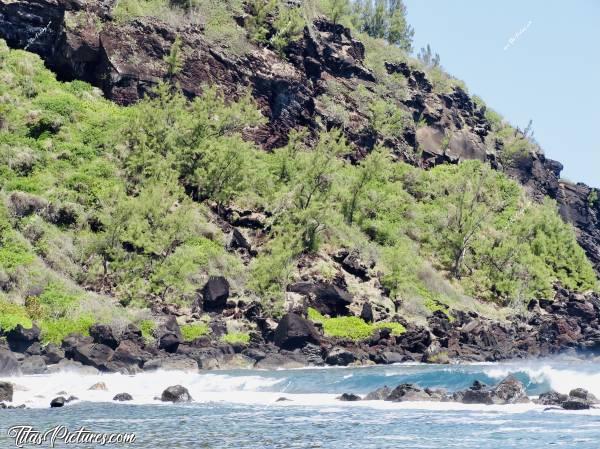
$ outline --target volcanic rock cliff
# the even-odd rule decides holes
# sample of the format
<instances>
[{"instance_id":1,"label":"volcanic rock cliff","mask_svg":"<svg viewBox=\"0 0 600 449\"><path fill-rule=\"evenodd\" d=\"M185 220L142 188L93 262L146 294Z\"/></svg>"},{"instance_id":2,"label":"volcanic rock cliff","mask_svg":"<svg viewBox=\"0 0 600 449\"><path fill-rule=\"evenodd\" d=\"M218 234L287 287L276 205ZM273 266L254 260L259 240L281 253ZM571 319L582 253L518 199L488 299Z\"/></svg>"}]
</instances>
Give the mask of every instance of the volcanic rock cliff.
<instances>
[{"instance_id":1,"label":"volcanic rock cliff","mask_svg":"<svg viewBox=\"0 0 600 449\"><path fill-rule=\"evenodd\" d=\"M101 88L107 97L121 104L129 104L138 100L167 75L167 64L165 60L177 36L181 38L185 64L175 78L187 96L196 96L206 84L217 84L229 98L236 98L248 88L269 120L268 124L247 136L267 149L284 145L290 130L305 127L316 132L319 128L339 125L324 109L319 99L328 81L333 80L349 87L348 92L360 82L374 93L379 80L364 64L365 50L362 43L354 39L347 28L318 19L311 30L306 29L302 39L288 46L284 59L269 49L256 47L241 56L229 50L226 45L217 46L206 39L202 25L169 25L153 18L135 19L125 23L114 21L110 13L115 1L57 0L0 0L0 35L10 46L38 53L61 78L85 80ZM404 63L390 62L384 65L388 74L398 73L406 77L408 94L403 101L403 107L415 119L406 128L401 138L383 139L383 144L393 149L398 158L425 167L446 162L455 163L464 159L486 160L500 169L502 148L491 148L485 141L491 127L484 112L461 88L454 88L451 94L436 94L425 74ZM579 242L600 273L600 204L595 190L583 184L574 185L560 180L561 164L534 152L519 158L518 163L503 168L537 199L548 196L558 201L563 218L577 227ZM345 126L346 135L356 148L356 157L360 158L374 146L379 136L366 125L367 120L356 103L361 100L345 94L343 107L351 113L351 126Z\"/></svg>"}]
</instances>

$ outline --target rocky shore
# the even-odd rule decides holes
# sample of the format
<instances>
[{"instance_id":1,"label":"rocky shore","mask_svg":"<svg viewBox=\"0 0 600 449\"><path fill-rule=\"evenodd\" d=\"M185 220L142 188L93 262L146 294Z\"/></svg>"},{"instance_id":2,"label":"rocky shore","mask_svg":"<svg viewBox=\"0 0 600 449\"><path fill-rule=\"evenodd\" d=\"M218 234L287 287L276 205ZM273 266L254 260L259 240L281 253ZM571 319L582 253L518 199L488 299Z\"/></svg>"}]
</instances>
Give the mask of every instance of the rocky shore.
<instances>
[{"instance_id":1,"label":"rocky shore","mask_svg":"<svg viewBox=\"0 0 600 449\"><path fill-rule=\"evenodd\" d=\"M469 389L450 393L443 389L422 388L413 384L401 384L393 389L384 386L368 394L362 398L358 395L350 393L345 393L338 398L341 401L364 401L381 400L395 402L423 401L428 402L453 402L465 404L501 405L531 403L532 401L526 393L525 385L513 376L509 376L496 385L490 387L476 380ZM583 410L597 407L600 402L594 395L581 387L570 391L568 395L551 391L541 394L538 398L533 399L533 403L549 407L545 409Z\"/></svg>"},{"instance_id":2,"label":"rocky shore","mask_svg":"<svg viewBox=\"0 0 600 449\"><path fill-rule=\"evenodd\" d=\"M553 301L532 301L526 314L513 317L508 321L498 322L483 318L473 313L454 312L450 316L440 311L433 313L426 326L415 326L396 316L392 317L407 328L400 336L385 327L375 330L370 338L358 341L326 337L319 324L308 320L300 310L286 314L279 322L263 317L259 303L241 307L228 301L223 310L211 312L211 334L191 341L184 341L176 316L165 313L159 317L162 323L154 332L154 340L143 339L141 330L129 323L120 333L104 323L90 326L89 336L70 334L60 344L42 344L39 329L34 325L30 330L19 326L3 334L5 343L0 346L0 376L31 375L57 372L62 370L79 369L87 373L116 372L131 374L156 370L177 370L190 371L224 369L262 369L295 368L307 366L339 366L401 363L411 361L430 363L475 362L544 357L567 351L595 354L600 350L600 298L594 294L586 296L560 290ZM225 344L220 338L224 334L223 316L237 314L255 328L248 343ZM328 307L339 307L333 295L329 295Z\"/></svg>"}]
</instances>

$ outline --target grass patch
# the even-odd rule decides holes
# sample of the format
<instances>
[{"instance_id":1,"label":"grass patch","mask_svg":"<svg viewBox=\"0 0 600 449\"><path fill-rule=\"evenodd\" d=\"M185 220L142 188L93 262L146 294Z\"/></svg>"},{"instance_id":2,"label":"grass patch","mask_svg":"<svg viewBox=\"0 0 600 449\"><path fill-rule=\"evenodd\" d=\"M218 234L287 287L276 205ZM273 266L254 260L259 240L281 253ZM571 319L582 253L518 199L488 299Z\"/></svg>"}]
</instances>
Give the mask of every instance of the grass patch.
<instances>
[{"instance_id":1,"label":"grass patch","mask_svg":"<svg viewBox=\"0 0 600 449\"><path fill-rule=\"evenodd\" d=\"M209 334L209 327L205 324L189 324L181 326L181 330L183 338L186 342L190 342L195 340L200 337Z\"/></svg>"},{"instance_id":2,"label":"grass patch","mask_svg":"<svg viewBox=\"0 0 600 449\"><path fill-rule=\"evenodd\" d=\"M156 323L152 320L142 320L138 325L139 328L142 334L143 339L147 342L151 342L155 339L153 333L156 328Z\"/></svg>"},{"instance_id":3,"label":"grass patch","mask_svg":"<svg viewBox=\"0 0 600 449\"><path fill-rule=\"evenodd\" d=\"M236 332L232 332L225 335L221 338L221 341L231 344L249 344L250 340L250 335L247 333Z\"/></svg>"},{"instance_id":4,"label":"grass patch","mask_svg":"<svg viewBox=\"0 0 600 449\"><path fill-rule=\"evenodd\" d=\"M78 333L88 337L90 326L94 324L96 320L92 315L84 315L74 319L69 318L49 319L43 319L40 323L42 343L52 343L60 345L64 338L71 333Z\"/></svg>"},{"instance_id":5,"label":"grass patch","mask_svg":"<svg viewBox=\"0 0 600 449\"><path fill-rule=\"evenodd\" d=\"M20 324L26 328L31 328L32 322L28 315L26 310L24 307L11 302L0 299L0 332L7 332L13 329Z\"/></svg>"},{"instance_id":6,"label":"grass patch","mask_svg":"<svg viewBox=\"0 0 600 449\"><path fill-rule=\"evenodd\" d=\"M371 324L367 323L361 318L352 316L346 317L327 318L313 308L308 308L308 318L312 321L322 324L326 336L330 337L356 340L354 341L363 340L370 337L376 329L387 328L391 330L392 335L402 335L407 330L400 323L382 322Z\"/></svg>"}]
</instances>

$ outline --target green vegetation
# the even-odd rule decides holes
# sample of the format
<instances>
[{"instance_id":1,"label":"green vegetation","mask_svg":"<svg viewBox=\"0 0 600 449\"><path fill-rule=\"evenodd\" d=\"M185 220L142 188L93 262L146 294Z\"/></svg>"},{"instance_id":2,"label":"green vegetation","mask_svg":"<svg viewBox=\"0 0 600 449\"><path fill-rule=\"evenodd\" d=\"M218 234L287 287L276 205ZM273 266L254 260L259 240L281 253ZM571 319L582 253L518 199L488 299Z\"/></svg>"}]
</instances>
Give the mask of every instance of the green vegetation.
<instances>
[{"instance_id":1,"label":"green vegetation","mask_svg":"<svg viewBox=\"0 0 600 449\"><path fill-rule=\"evenodd\" d=\"M251 0L249 3L249 10L250 14L247 20L246 27L251 41L263 45L270 45L278 54L283 55L286 47L291 43L301 37L306 24L304 6L292 7L283 0Z\"/></svg>"},{"instance_id":2,"label":"green vegetation","mask_svg":"<svg viewBox=\"0 0 600 449\"><path fill-rule=\"evenodd\" d=\"M320 314L315 308L308 308L308 317L311 321L322 324L326 336L357 341L369 338L375 330L385 328L390 329L392 335L402 335L406 330L400 323L390 322L379 322L374 324L370 324L358 317L353 316L343 317L328 318Z\"/></svg>"},{"instance_id":3,"label":"green vegetation","mask_svg":"<svg viewBox=\"0 0 600 449\"><path fill-rule=\"evenodd\" d=\"M222 341L229 344L249 344L250 340L250 336L248 333L236 332L231 332L233 333L228 333L221 338Z\"/></svg>"},{"instance_id":4,"label":"green vegetation","mask_svg":"<svg viewBox=\"0 0 600 449\"><path fill-rule=\"evenodd\" d=\"M26 328L31 328L32 322L27 313L27 310L23 307L5 300L0 297L0 330L4 332L12 330L19 324Z\"/></svg>"},{"instance_id":5,"label":"green vegetation","mask_svg":"<svg viewBox=\"0 0 600 449\"><path fill-rule=\"evenodd\" d=\"M352 124L347 110L339 110L339 126L326 127L316 136L299 129L291 134L286 146L267 152L241 137L244 132L266 122L248 92L229 102L215 87L205 86L203 95L189 102L173 83L159 84L153 94L131 107L121 107L104 100L95 88L81 82L59 83L34 55L0 46L0 97L11 107L0 110L0 327L5 330L20 324L40 323L45 341L57 342L71 331L85 332L101 311L103 322L137 316L151 304L163 302L190 306L210 275L225 275L235 295L260 298L267 313L276 317L283 312L286 287L298 273L300 261L320 260L343 247L368 252L391 299L404 308L400 312L422 317L439 310L448 312L466 297L519 309L532 298L551 297L555 282L577 291L595 289L598 279L576 240L574 230L560 219L553 202L533 203L518 184L479 161L436 167L428 171L399 162L385 145L394 147L414 121L401 104L406 81L401 75L386 76L383 60L406 61L405 51L380 39L398 43L391 33L404 10L401 2L357 2L364 7L385 4L384 33L364 24L367 64L382 81L376 84L364 82L351 93L341 81L331 82L323 99L332 108L343 99L360 101L359 111L377 137L374 150L360 159L341 131ZM255 41L281 51L299 34L307 10L283 8L276 2L257 2L246 30ZM238 210L261 211L265 230L252 243L256 256L244 261L227 248L222 219ZM309 310L312 319L322 323L327 335L353 339L368 338L376 328L389 327L396 336L405 330L398 322L369 324L356 317L324 318ZM502 147L505 166L526 152L537 151L532 137L507 125L493 110L485 109L493 127L493 139ZM152 13L157 4L191 15L199 3L137 2L146 9L134 10L132 1L119 3L124 18ZM181 67L181 41L176 41L166 59L171 78ZM183 326L184 339L191 340L209 332L204 323ZM342 21L353 10L334 0L327 5ZM439 70L443 90L452 85L435 60L427 70L430 78ZM145 339L151 339L156 323L136 318ZM246 343L248 335L231 333L223 341ZM322 275L331 279L336 273L330 266ZM229 15L232 1L220 11Z\"/></svg>"},{"instance_id":6,"label":"green vegetation","mask_svg":"<svg viewBox=\"0 0 600 449\"><path fill-rule=\"evenodd\" d=\"M202 336L209 335L210 331L209 327L203 323L197 324L189 324L181 326L181 331L184 341L189 342L193 341L197 339Z\"/></svg>"}]
</instances>

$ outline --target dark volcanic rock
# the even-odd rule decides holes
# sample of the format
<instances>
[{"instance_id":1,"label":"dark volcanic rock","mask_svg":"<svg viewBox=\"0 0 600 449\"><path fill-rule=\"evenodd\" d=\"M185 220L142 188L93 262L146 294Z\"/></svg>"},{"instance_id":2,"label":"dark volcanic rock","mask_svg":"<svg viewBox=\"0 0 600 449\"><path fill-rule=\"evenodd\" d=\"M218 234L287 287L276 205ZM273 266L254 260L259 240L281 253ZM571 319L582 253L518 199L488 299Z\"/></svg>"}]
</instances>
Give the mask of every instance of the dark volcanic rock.
<instances>
[{"instance_id":1,"label":"dark volcanic rock","mask_svg":"<svg viewBox=\"0 0 600 449\"><path fill-rule=\"evenodd\" d=\"M390 388L386 386L384 386L367 394L364 399L365 400L386 400L390 394L391 392Z\"/></svg>"},{"instance_id":2,"label":"dark volcanic rock","mask_svg":"<svg viewBox=\"0 0 600 449\"><path fill-rule=\"evenodd\" d=\"M538 399L535 402L541 405L555 405L559 406L568 399L568 395L562 394L555 391L550 391L539 395Z\"/></svg>"},{"instance_id":3,"label":"dark volcanic rock","mask_svg":"<svg viewBox=\"0 0 600 449\"><path fill-rule=\"evenodd\" d=\"M20 366L21 370L24 375L36 375L45 373L47 370L46 363L43 357L39 356L30 356L21 362Z\"/></svg>"},{"instance_id":4,"label":"dark volcanic rock","mask_svg":"<svg viewBox=\"0 0 600 449\"><path fill-rule=\"evenodd\" d=\"M13 353L11 352L0 348L0 376L10 376L17 375L21 374L21 372L18 361Z\"/></svg>"},{"instance_id":5,"label":"dark volcanic rock","mask_svg":"<svg viewBox=\"0 0 600 449\"><path fill-rule=\"evenodd\" d=\"M211 277L202 290L202 310L206 312L221 312L225 309L230 292L229 282L224 277L218 276L220 277Z\"/></svg>"},{"instance_id":6,"label":"dark volcanic rock","mask_svg":"<svg viewBox=\"0 0 600 449\"><path fill-rule=\"evenodd\" d=\"M347 402L352 402L359 401L362 399L358 395L350 393L344 393L336 399Z\"/></svg>"},{"instance_id":7,"label":"dark volcanic rock","mask_svg":"<svg viewBox=\"0 0 600 449\"><path fill-rule=\"evenodd\" d=\"M509 376L501 381L493 390L493 401L497 404L506 404L525 403L529 402L525 387L519 380L512 376Z\"/></svg>"},{"instance_id":8,"label":"dark volcanic rock","mask_svg":"<svg viewBox=\"0 0 600 449\"><path fill-rule=\"evenodd\" d=\"M6 334L6 339L10 349L15 352L25 352L35 343L39 342L40 330L37 326L33 325L31 329L26 329L20 324Z\"/></svg>"},{"instance_id":9,"label":"dark volcanic rock","mask_svg":"<svg viewBox=\"0 0 600 449\"><path fill-rule=\"evenodd\" d=\"M158 340L158 345L159 349L163 349L167 352L171 353L175 353L180 345L183 341L183 339L180 328L174 316L170 316L165 323L160 326L156 331L156 335Z\"/></svg>"},{"instance_id":10,"label":"dark volcanic rock","mask_svg":"<svg viewBox=\"0 0 600 449\"><path fill-rule=\"evenodd\" d=\"M334 347L328 354L325 360L328 365L345 366L353 363L357 361L358 359L357 355L353 352L344 348L338 347Z\"/></svg>"},{"instance_id":11,"label":"dark volcanic rock","mask_svg":"<svg viewBox=\"0 0 600 449\"><path fill-rule=\"evenodd\" d=\"M60 362L61 360L65 358L65 351L60 348L53 343L49 343L44 349L42 353L42 357L43 357L47 365L55 364Z\"/></svg>"},{"instance_id":12,"label":"dark volcanic rock","mask_svg":"<svg viewBox=\"0 0 600 449\"><path fill-rule=\"evenodd\" d=\"M183 402L191 402L192 398L188 390L184 387L180 385L172 386L164 390L161 396L161 401L166 402L180 403Z\"/></svg>"},{"instance_id":13,"label":"dark volcanic rock","mask_svg":"<svg viewBox=\"0 0 600 449\"><path fill-rule=\"evenodd\" d=\"M66 398L65 398L61 396L56 398L55 398L51 401L50 406L52 408L59 408L64 407L67 402Z\"/></svg>"},{"instance_id":14,"label":"dark volcanic rock","mask_svg":"<svg viewBox=\"0 0 600 449\"><path fill-rule=\"evenodd\" d=\"M564 410L585 410L591 408L591 403L583 399L575 397L570 397L560 405Z\"/></svg>"},{"instance_id":15,"label":"dark volcanic rock","mask_svg":"<svg viewBox=\"0 0 600 449\"><path fill-rule=\"evenodd\" d=\"M275 332L274 341L275 345L283 349L292 350L303 347L309 343L319 344L320 340L319 336L313 324L309 321L293 313L288 313L282 318L277 327Z\"/></svg>"},{"instance_id":16,"label":"dark volcanic rock","mask_svg":"<svg viewBox=\"0 0 600 449\"><path fill-rule=\"evenodd\" d=\"M89 328L90 335L93 339L94 343L102 344L109 347L113 350L117 348L119 344L119 340L115 337L112 329L110 326L101 324L94 324Z\"/></svg>"},{"instance_id":17,"label":"dark volcanic rock","mask_svg":"<svg viewBox=\"0 0 600 449\"><path fill-rule=\"evenodd\" d=\"M12 402L13 398L13 396L14 388L12 384L7 382L0 382L0 402L6 401L7 402Z\"/></svg>"},{"instance_id":18,"label":"dark volcanic rock","mask_svg":"<svg viewBox=\"0 0 600 449\"><path fill-rule=\"evenodd\" d=\"M334 317L348 315L349 312L348 307L352 302L352 297L341 282L337 281L336 283L324 282L300 282L289 286L288 291L301 294L309 297L311 303L320 313Z\"/></svg>"},{"instance_id":19,"label":"dark volcanic rock","mask_svg":"<svg viewBox=\"0 0 600 449\"><path fill-rule=\"evenodd\" d=\"M124 402L133 400L133 397L128 393L119 393L113 397L113 401Z\"/></svg>"},{"instance_id":20,"label":"dark volcanic rock","mask_svg":"<svg viewBox=\"0 0 600 449\"><path fill-rule=\"evenodd\" d=\"M385 399L387 401L399 402L408 401L431 401L432 397L424 390L415 385L411 384L401 384L396 387Z\"/></svg>"},{"instance_id":21,"label":"dark volcanic rock","mask_svg":"<svg viewBox=\"0 0 600 449\"><path fill-rule=\"evenodd\" d=\"M71 352L73 360L80 362L84 365L93 367L101 371L110 371L110 365L114 352L110 347L100 344L95 344L93 343L74 347Z\"/></svg>"}]
</instances>

